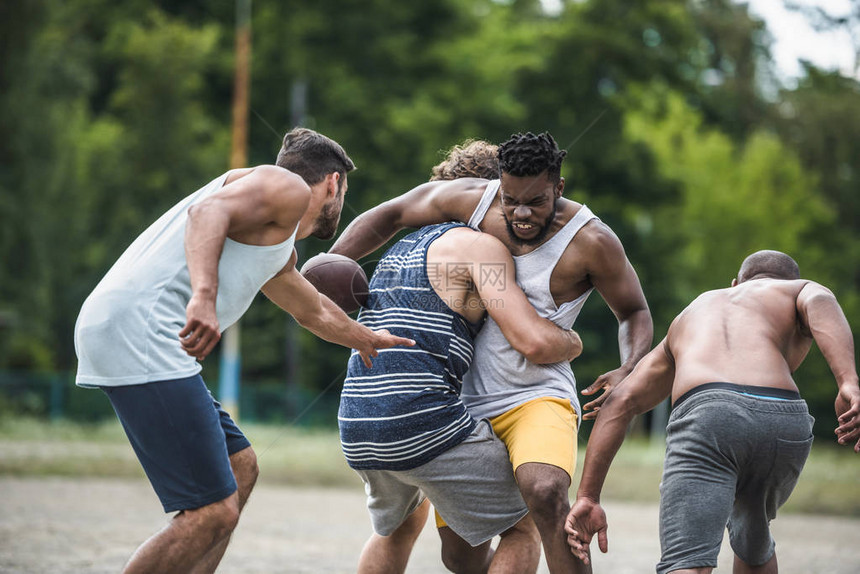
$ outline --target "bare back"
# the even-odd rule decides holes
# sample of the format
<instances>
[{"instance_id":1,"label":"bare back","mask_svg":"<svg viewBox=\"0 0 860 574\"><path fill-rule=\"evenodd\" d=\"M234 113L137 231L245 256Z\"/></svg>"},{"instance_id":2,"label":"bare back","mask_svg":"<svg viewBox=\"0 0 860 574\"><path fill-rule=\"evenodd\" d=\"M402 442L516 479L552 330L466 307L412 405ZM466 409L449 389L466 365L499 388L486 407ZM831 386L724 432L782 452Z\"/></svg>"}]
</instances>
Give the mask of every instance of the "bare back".
<instances>
[{"instance_id":1,"label":"bare back","mask_svg":"<svg viewBox=\"0 0 860 574\"><path fill-rule=\"evenodd\" d=\"M672 392L673 401L692 388L708 382L727 382L745 385L798 390L791 375L808 353L812 340L798 310L798 295L810 282L806 280L785 280L762 278L744 282L734 287L706 292L693 301L674 321L667 336L667 347L675 362L675 376Z\"/></svg>"}]
</instances>

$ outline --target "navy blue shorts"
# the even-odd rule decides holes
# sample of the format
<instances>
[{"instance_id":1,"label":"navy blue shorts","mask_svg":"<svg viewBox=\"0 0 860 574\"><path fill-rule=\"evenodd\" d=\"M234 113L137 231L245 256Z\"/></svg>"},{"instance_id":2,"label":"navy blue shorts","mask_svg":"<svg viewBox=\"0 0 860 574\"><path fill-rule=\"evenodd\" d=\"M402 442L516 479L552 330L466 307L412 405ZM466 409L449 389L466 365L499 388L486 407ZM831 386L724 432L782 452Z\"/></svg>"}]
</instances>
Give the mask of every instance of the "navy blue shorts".
<instances>
[{"instance_id":1,"label":"navy blue shorts","mask_svg":"<svg viewBox=\"0 0 860 574\"><path fill-rule=\"evenodd\" d=\"M195 509L225 499L238 489L230 463L229 456L250 446L250 442L208 390L200 375L188 378L134 385L101 388L107 395L148 477L166 512Z\"/></svg>"}]
</instances>

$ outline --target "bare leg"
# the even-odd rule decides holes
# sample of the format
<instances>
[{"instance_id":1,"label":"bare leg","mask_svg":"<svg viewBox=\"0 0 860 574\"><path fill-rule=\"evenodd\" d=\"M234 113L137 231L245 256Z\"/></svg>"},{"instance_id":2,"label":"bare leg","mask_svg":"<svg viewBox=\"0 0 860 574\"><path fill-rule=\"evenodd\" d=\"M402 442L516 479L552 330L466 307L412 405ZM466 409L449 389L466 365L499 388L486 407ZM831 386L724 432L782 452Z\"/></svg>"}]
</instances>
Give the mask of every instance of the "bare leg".
<instances>
[{"instance_id":1,"label":"bare leg","mask_svg":"<svg viewBox=\"0 0 860 574\"><path fill-rule=\"evenodd\" d=\"M362 550L357 570L358 574L400 574L404 572L415 543L425 524L430 506L429 501L425 499L404 521L390 536L381 536L375 533L369 539Z\"/></svg>"},{"instance_id":2,"label":"bare leg","mask_svg":"<svg viewBox=\"0 0 860 574\"><path fill-rule=\"evenodd\" d=\"M489 570L489 574L534 574L537 570L541 557L540 535L534 522L528 514L512 528L501 534L501 538L493 556Z\"/></svg>"},{"instance_id":3,"label":"bare leg","mask_svg":"<svg viewBox=\"0 0 860 574\"><path fill-rule=\"evenodd\" d=\"M570 508L568 494L570 479L567 472L558 467L542 463L524 463L517 468L515 473L521 492L539 532L549 570L553 574L568 573L591 574L591 566L585 564L572 554L567 544L564 523Z\"/></svg>"},{"instance_id":4,"label":"bare leg","mask_svg":"<svg viewBox=\"0 0 860 574\"><path fill-rule=\"evenodd\" d=\"M764 564L759 566L751 566L744 562L736 555L734 556L733 573L736 574L778 574L778 567L776 554L775 552L770 560Z\"/></svg>"},{"instance_id":5,"label":"bare leg","mask_svg":"<svg viewBox=\"0 0 860 574\"><path fill-rule=\"evenodd\" d=\"M447 570L456 574L484 574L488 572L493 555L493 551L490 540L474 548L447 526L437 529L442 543L442 561Z\"/></svg>"},{"instance_id":6,"label":"bare leg","mask_svg":"<svg viewBox=\"0 0 860 574\"><path fill-rule=\"evenodd\" d=\"M501 539L495 552L491 547L491 540L476 547L471 546L447 526L439 529L439 534L442 541L442 561L448 570L457 574L487 573L494 574L533 574L537 569L540 559L540 537L533 521L527 516L511 528L501 534Z\"/></svg>"},{"instance_id":7,"label":"bare leg","mask_svg":"<svg viewBox=\"0 0 860 574\"><path fill-rule=\"evenodd\" d=\"M146 541L137 549L123 571L124 574L144 574L148 573L179 574L189 572L203 557L223 540L228 537L237 524L239 513L238 494L235 492L227 498L198 509L182 511L176 515L166 527Z\"/></svg>"},{"instance_id":8,"label":"bare leg","mask_svg":"<svg viewBox=\"0 0 860 574\"><path fill-rule=\"evenodd\" d=\"M230 456L231 466L238 485L238 498L239 512L241 513L256 482L259 472L256 455L252 447L248 447ZM191 574L209 574L214 573L222 558L230 541L230 534L207 553L199 563L191 570Z\"/></svg>"}]
</instances>

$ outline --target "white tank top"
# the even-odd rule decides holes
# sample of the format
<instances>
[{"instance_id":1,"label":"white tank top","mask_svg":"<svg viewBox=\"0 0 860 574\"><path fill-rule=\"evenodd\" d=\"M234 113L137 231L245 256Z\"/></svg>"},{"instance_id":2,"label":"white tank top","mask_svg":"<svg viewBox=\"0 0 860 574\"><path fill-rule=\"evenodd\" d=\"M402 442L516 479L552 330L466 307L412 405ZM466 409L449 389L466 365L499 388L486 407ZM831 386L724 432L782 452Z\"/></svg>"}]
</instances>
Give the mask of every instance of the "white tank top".
<instances>
[{"instance_id":1,"label":"white tank top","mask_svg":"<svg viewBox=\"0 0 860 574\"><path fill-rule=\"evenodd\" d=\"M188 207L221 190L227 177L225 173L174 206L139 236L115 263L84 303L75 325L75 344L78 361L76 384L84 387L129 385L189 377L201 371L201 365L181 348L178 333L186 323L186 307L191 295L190 279L186 261L184 240ZM265 246L246 245L227 238L219 262L216 313L222 331L239 319L248 308L261 287L286 265L293 251L296 231L289 239L277 245Z\"/></svg>"},{"instance_id":2,"label":"white tank top","mask_svg":"<svg viewBox=\"0 0 860 574\"><path fill-rule=\"evenodd\" d=\"M576 391L576 384L570 363L564 362L546 365L538 365L530 362L510 345L495 322L489 317L476 339L473 362L464 380L461 397L475 418L492 418L530 400L541 397L553 397L570 400L581 422L581 410ZM551 275L562 254L582 227L596 217L584 204L570 221L551 238L530 253L513 257L516 267L516 280L540 316L545 317L565 330L572 327L592 289L587 291L573 301L563 303L560 307L555 305L550 289ZM478 230L500 186L498 179L490 182L469 222L470 227Z\"/></svg>"}]
</instances>

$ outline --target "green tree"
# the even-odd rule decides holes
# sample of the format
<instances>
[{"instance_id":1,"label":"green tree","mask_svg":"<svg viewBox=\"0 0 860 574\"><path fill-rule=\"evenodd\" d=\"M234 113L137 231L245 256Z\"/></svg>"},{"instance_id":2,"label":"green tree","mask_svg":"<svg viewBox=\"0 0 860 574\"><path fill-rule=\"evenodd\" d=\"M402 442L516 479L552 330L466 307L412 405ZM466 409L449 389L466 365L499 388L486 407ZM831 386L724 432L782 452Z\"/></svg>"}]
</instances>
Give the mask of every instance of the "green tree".
<instances>
[{"instance_id":1,"label":"green tree","mask_svg":"<svg viewBox=\"0 0 860 574\"><path fill-rule=\"evenodd\" d=\"M654 318L666 327L672 316L702 291L728 286L745 256L759 249L777 249L790 254L799 262L803 276L834 288L838 285L839 254L832 250L830 238L837 219L836 212L821 191L816 176L805 169L799 157L773 134L760 130L752 133L743 144L735 144L727 134L705 125L700 113L690 108L680 95L667 91L642 94L639 112L627 114L626 131L631 139L640 141L654 152L662 175L678 184L680 192L677 203L660 206L654 213L653 234L664 236L657 243L676 246L661 257L662 268L671 279L677 301L674 313ZM797 382L817 419L817 432L824 434L836 427L832 405L836 387L826 365L819 353L814 353L797 374ZM835 289L852 324L858 324L856 292Z\"/></svg>"}]
</instances>

